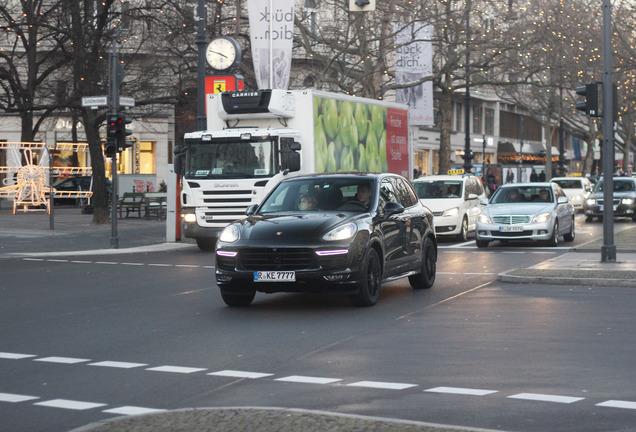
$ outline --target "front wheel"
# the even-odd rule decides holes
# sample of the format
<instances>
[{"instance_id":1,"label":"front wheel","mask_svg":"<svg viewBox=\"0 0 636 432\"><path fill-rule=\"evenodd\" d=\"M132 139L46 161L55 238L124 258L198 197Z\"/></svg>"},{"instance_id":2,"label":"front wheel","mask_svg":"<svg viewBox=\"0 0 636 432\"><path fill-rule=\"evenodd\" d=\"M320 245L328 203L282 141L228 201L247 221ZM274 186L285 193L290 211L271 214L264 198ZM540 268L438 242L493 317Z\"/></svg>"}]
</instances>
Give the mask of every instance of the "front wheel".
<instances>
[{"instance_id":1,"label":"front wheel","mask_svg":"<svg viewBox=\"0 0 636 432\"><path fill-rule=\"evenodd\" d=\"M255 291L249 292L245 294L241 294L229 293L221 291L221 295L226 305L233 307L242 307L249 306L252 302L255 296Z\"/></svg>"},{"instance_id":2,"label":"front wheel","mask_svg":"<svg viewBox=\"0 0 636 432\"><path fill-rule=\"evenodd\" d=\"M488 247L489 242L488 241L478 240L477 238L476 242L476 246L479 248L484 248Z\"/></svg>"},{"instance_id":3,"label":"front wheel","mask_svg":"<svg viewBox=\"0 0 636 432\"><path fill-rule=\"evenodd\" d=\"M570 229L568 233L564 235L564 240L568 242L570 242L574 240L575 238L575 223L574 218L573 216L571 223Z\"/></svg>"},{"instance_id":4,"label":"front wheel","mask_svg":"<svg viewBox=\"0 0 636 432\"><path fill-rule=\"evenodd\" d=\"M423 243L422 250L422 261L420 274L409 276L409 282L413 289L424 289L431 288L435 282L436 274L436 262L437 256L435 246L430 238L426 238Z\"/></svg>"},{"instance_id":5,"label":"front wheel","mask_svg":"<svg viewBox=\"0 0 636 432\"><path fill-rule=\"evenodd\" d=\"M468 241L468 221L466 217L463 217L461 225L460 232L457 237L458 241L464 242Z\"/></svg>"},{"instance_id":6,"label":"front wheel","mask_svg":"<svg viewBox=\"0 0 636 432\"><path fill-rule=\"evenodd\" d=\"M382 271L379 257L375 249L371 248L367 251L363 262L362 279L359 284L359 293L349 297L351 302L354 306L372 306L376 304L379 298L382 278Z\"/></svg>"},{"instance_id":7,"label":"front wheel","mask_svg":"<svg viewBox=\"0 0 636 432\"><path fill-rule=\"evenodd\" d=\"M197 238L196 241L197 245L201 251L207 252L214 251L216 243L216 239L214 238Z\"/></svg>"},{"instance_id":8,"label":"front wheel","mask_svg":"<svg viewBox=\"0 0 636 432\"><path fill-rule=\"evenodd\" d=\"M553 247L559 246L558 245L558 240L559 234L558 235L559 227L558 221L555 221L551 238L548 241L548 246Z\"/></svg>"}]
</instances>

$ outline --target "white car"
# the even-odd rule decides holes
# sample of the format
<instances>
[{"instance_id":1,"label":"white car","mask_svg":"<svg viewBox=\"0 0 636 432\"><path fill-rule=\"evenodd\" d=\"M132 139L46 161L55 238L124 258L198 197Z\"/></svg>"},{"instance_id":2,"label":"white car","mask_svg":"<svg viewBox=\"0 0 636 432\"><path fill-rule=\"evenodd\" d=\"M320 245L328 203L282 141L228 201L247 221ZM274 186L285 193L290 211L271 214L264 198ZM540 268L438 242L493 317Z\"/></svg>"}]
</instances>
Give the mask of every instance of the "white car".
<instances>
[{"instance_id":1,"label":"white car","mask_svg":"<svg viewBox=\"0 0 636 432\"><path fill-rule=\"evenodd\" d=\"M497 240L502 242L523 240L544 241L550 246L557 246L559 237L563 236L565 241L572 242L575 236L575 212L568 198L558 184L551 182L535 182L533 183L517 183L505 184L498 188L488 201L484 200L487 205L482 211L478 218L476 235L476 245L480 248L487 247L489 242Z\"/></svg>"},{"instance_id":2,"label":"white car","mask_svg":"<svg viewBox=\"0 0 636 432\"><path fill-rule=\"evenodd\" d=\"M556 177L549 180L560 186L568 197L573 206L576 211L584 211L586 200L594 188L593 184L585 177Z\"/></svg>"},{"instance_id":3,"label":"white car","mask_svg":"<svg viewBox=\"0 0 636 432\"><path fill-rule=\"evenodd\" d=\"M475 231L477 218L481 210L480 200L488 197L482 183L478 177L471 175L436 175L417 178L412 182L420 201L433 212L434 218L435 231L438 236L454 236L463 241L467 241L469 232Z\"/></svg>"}]
</instances>

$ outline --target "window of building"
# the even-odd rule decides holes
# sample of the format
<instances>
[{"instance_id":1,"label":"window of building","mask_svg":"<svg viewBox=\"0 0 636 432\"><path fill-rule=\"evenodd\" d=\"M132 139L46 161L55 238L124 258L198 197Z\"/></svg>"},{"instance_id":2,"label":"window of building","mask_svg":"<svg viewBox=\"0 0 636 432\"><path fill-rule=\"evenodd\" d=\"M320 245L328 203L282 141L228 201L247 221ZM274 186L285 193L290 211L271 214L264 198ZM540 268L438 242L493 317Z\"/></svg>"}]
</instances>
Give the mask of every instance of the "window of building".
<instances>
[{"instance_id":1,"label":"window of building","mask_svg":"<svg viewBox=\"0 0 636 432\"><path fill-rule=\"evenodd\" d=\"M490 136L494 135L494 125L495 113L494 109L486 108L484 110L484 118L485 134Z\"/></svg>"},{"instance_id":2,"label":"window of building","mask_svg":"<svg viewBox=\"0 0 636 432\"><path fill-rule=\"evenodd\" d=\"M473 106L472 109L473 114L472 125L472 132L475 133L481 134L482 132L482 107L480 106Z\"/></svg>"},{"instance_id":3,"label":"window of building","mask_svg":"<svg viewBox=\"0 0 636 432\"><path fill-rule=\"evenodd\" d=\"M462 124L463 126L463 118L462 114L463 110L463 105L460 103L454 103L455 108L454 113L455 111L455 126L454 131L462 131L463 129Z\"/></svg>"},{"instance_id":4,"label":"window of building","mask_svg":"<svg viewBox=\"0 0 636 432\"><path fill-rule=\"evenodd\" d=\"M139 174L155 174L155 154L154 149L155 143L148 141L142 141L138 143L139 155Z\"/></svg>"}]
</instances>

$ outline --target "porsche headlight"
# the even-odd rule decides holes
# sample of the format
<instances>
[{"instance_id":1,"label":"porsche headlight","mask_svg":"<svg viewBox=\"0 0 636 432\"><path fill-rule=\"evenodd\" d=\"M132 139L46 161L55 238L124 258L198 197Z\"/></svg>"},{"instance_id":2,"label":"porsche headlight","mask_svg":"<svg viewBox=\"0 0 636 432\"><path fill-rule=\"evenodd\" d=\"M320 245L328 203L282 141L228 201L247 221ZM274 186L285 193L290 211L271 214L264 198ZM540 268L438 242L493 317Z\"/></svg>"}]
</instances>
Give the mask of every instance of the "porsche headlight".
<instances>
[{"instance_id":1,"label":"porsche headlight","mask_svg":"<svg viewBox=\"0 0 636 432\"><path fill-rule=\"evenodd\" d=\"M532 222L537 223L543 223L547 221L551 218L551 214L549 213L544 213L536 215L532 218Z\"/></svg>"},{"instance_id":2,"label":"porsche headlight","mask_svg":"<svg viewBox=\"0 0 636 432\"><path fill-rule=\"evenodd\" d=\"M357 225L353 223L349 223L335 228L331 230L321 238L325 241L333 241L346 240L352 238L357 232Z\"/></svg>"},{"instance_id":3,"label":"porsche headlight","mask_svg":"<svg viewBox=\"0 0 636 432\"><path fill-rule=\"evenodd\" d=\"M479 222L489 224L487 223L492 223L491 218L486 214L482 213L478 216L478 220Z\"/></svg>"},{"instance_id":4,"label":"porsche headlight","mask_svg":"<svg viewBox=\"0 0 636 432\"><path fill-rule=\"evenodd\" d=\"M456 207L444 211L443 213L442 211L442 216L454 216L458 214L459 213L459 209L460 208Z\"/></svg>"},{"instance_id":5,"label":"porsche headlight","mask_svg":"<svg viewBox=\"0 0 636 432\"><path fill-rule=\"evenodd\" d=\"M240 238L239 229L237 225L228 225L221 233L219 237L219 241L227 243L231 243L235 242Z\"/></svg>"}]
</instances>

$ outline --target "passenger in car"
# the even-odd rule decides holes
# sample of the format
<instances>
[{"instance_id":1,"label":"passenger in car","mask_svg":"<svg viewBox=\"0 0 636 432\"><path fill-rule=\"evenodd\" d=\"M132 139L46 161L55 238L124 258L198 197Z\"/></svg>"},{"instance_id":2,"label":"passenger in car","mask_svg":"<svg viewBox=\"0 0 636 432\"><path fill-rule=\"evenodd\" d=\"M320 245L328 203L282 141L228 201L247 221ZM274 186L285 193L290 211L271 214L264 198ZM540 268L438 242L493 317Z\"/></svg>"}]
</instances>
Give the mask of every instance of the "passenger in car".
<instances>
[{"instance_id":1,"label":"passenger in car","mask_svg":"<svg viewBox=\"0 0 636 432\"><path fill-rule=\"evenodd\" d=\"M299 210L304 211L315 209L317 204L317 198L315 194L310 192L308 192L301 196L298 206Z\"/></svg>"}]
</instances>

